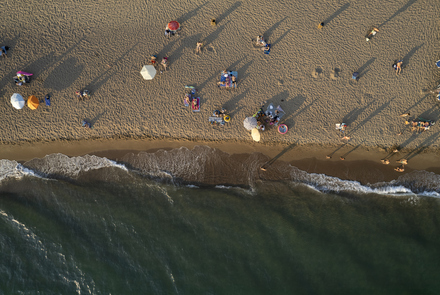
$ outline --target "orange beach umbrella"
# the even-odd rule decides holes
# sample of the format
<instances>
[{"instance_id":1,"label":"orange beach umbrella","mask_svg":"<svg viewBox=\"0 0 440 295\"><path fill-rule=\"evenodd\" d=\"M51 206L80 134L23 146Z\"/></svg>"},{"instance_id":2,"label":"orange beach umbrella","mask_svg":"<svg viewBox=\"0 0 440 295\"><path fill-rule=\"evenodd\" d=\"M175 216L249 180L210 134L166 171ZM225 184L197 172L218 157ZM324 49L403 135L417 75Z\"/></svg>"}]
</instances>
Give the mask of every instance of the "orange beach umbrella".
<instances>
[{"instance_id":1,"label":"orange beach umbrella","mask_svg":"<svg viewBox=\"0 0 440 295\"><path fill-rule=\"evenodd\" d=\"M39 101L37 97L33 95L31 96L29 96L27 102L27 106L31 109L33 110L37 109L39 105Z\"/></svg>"}]
</instances>

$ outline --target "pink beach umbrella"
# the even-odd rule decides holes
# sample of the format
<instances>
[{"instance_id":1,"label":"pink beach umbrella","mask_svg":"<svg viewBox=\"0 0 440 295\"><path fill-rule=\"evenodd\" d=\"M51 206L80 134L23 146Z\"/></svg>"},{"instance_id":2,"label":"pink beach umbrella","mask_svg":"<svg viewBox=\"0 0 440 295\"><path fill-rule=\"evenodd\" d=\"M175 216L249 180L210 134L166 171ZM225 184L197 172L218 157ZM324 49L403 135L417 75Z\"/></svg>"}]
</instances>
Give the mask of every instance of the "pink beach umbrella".
<instances>
[{"instance_id":1,"label":"pink beach umbrella","mask_svg":"<svg viewBox=\"0 0 440 295\"><path fill-rule=\"evenodd\" d=\"M179 22L175 21L171 21L167 24L169 25L167 26L169 30L174 31L178 30L180 26Z\"/></svg>"}]
</instances>

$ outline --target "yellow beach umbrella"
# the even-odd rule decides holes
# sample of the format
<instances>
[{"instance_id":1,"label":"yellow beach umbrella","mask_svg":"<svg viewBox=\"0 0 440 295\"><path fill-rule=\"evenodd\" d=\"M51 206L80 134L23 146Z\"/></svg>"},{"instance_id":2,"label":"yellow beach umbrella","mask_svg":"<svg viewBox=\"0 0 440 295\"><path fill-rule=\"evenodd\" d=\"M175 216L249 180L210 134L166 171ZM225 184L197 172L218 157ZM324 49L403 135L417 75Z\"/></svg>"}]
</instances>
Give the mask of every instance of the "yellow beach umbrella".
<instances>
[{"instance_id":1,"label":"yellow beach umbrella","mask_svg":"<svg viewBox=\"0 0 440 295\"><path fill-rule=\"evenodd\" d=\"M39 105L39 101L37 97L33 95L31 96L29 96L27 102L27 106L31 109L33 110L37 109Z\"/></svg>"}]
</instances>

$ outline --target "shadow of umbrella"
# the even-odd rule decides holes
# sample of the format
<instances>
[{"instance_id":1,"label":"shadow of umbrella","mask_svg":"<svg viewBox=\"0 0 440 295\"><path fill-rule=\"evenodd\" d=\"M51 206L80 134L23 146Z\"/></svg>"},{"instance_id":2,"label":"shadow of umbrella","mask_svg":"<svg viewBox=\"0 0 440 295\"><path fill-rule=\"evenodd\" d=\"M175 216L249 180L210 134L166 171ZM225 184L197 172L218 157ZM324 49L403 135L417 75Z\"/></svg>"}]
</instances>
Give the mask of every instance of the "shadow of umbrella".
<instances>
[{"instance_id":1,"label":"shadow of umbrella","mask_svg":"<svg viewBox=\"0 0 440 295\"><path fill-rule=\"evenodd\" d=\"M80 75L84 69L84 65L80 64L77 64L77 58L71 57L66 60L56 67L47 77L44 82L44 87L53 89L59 91L69 87Z\"/></svg>"}]
</instances>

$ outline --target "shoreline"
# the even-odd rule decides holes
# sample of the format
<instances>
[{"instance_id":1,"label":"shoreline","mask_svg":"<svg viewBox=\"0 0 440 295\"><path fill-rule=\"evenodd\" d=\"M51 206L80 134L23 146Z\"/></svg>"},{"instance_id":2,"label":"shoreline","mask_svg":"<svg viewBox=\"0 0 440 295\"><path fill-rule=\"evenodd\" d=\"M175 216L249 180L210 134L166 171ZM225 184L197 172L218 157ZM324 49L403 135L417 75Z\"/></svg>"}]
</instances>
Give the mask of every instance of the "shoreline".
<instances>
[{"instance_id":1,"label":"shoreline","mask_svg":"<svg viewBox=\"0 0 440 295\"><path fill-rule=\"evenodd\" d=\"M433 163L440 163L440 154L437 150L430 151L419 149L420 153L404 150L390 157L390 165L382 165L380 160L390 154L386 150L376 147L351 146L350 144L335 146L297 145L232 141L197 141L170 139L154 139L150 138L138 139L125 139L104 139L69 141L42 142L11 145L1 145L0 158L16 161L22 163L51 154L60 153L70 157L84 156L88 154L106 158L118 162L122 161L124 156L131 153L136 154L140 152L154 153L160 150L171 150L185 147L191 150L196 146L206 146L220 150L229 154L243 154L262 153L271 159L275 158L279 161L287 163L309 173L316 173L337 177L344 180L356 180L363 184L394 180L404 174L417 170L423 170L440 174L440 166ZM401 158L409 159L404 172L400 173L393 171L395 167L400 165L395 162ZM332 153L331 160L325 157ZM341 161L340 156L345 156L345 160Z\"/></svg>"}]
</instances>

